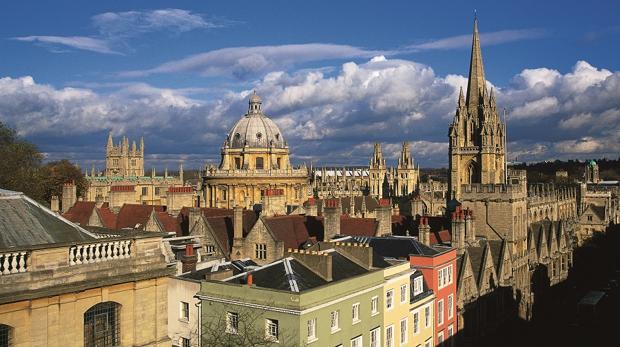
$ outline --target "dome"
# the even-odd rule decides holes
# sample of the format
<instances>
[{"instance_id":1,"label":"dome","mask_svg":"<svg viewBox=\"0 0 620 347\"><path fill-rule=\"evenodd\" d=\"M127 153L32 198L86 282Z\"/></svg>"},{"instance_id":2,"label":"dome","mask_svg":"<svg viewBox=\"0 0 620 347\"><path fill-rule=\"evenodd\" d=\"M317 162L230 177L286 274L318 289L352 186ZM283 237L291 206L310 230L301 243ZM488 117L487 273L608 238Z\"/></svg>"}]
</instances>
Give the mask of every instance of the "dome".
<instances>
[{"instance_id":1,"label":"dome","mask_svg":"<svg viewBox=\"0 0 620 347\"><path fill-rule=\"evenodd\" d=\"M277 125L272 120L262 113L260 105L262 101L258 95L254 92L250 98L249 103L249 111L234 125L229 134L228 140L230 148L242 148L246 146L254 148L266 148L271 147L282 148L286 148L286 143Z\"/></svg>"}]
</instances>

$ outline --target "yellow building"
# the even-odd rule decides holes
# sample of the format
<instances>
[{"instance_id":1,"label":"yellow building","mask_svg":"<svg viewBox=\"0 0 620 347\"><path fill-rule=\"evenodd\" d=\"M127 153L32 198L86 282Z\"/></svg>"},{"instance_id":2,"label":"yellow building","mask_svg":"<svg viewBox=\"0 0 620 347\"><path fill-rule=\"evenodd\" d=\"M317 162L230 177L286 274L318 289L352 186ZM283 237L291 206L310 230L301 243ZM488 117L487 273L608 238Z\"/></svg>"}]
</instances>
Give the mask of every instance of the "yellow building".
<instances>
[{"instance_id":1,"label":"yellow building","mask_svg":"<svg viewBox=\"0 0 620 347\"><path fill-rule=\"evenodd\" d=\"M262 101L259 96L254 93L250 97L248 111L232 128L221 149L221 161L218 168L211 166L207 167L203 179L203 196L206 207L231 208L235 206L243 206L249 208L261 202L261 191L268 189L282 189L284 194L287 205L300 205L309 197L309 180L308 171L305 166L295 168L291 165L289 157L289 147L277 125L262 112Z\"/></svg>"},{"instance_id":2,"label":"yellow building","mask_svg":"<svg viewBox=\"0 0 620 347\"><path fill-rule=\"evenodd\" d=\"M138 232L120 235L101 232L94 233L68 221L20 193L0 190L0 258L0 346L170 346L171 342L167 334L167 285L170 272L160 246L162 234Z\"/></svg>"}]
</instances>

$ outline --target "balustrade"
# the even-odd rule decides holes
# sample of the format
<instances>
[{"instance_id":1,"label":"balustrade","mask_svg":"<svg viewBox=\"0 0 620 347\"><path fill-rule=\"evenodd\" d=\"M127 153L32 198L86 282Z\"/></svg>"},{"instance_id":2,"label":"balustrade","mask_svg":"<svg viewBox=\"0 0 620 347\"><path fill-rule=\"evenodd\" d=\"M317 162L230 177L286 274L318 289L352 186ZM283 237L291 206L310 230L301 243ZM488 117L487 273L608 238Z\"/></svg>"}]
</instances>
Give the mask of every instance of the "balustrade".
<instances>
[{"instance_id":1,"label":"balustrade","mask_svg":"<svg viewBox=\"0 0 620 347\"><path fill-rule=\"evenodd\" d=\"M131 240L119 240L117 241L103 242L99 243L71 246L69 250L69 259L70 265L76 265L101 262L119 259L123 259L131 257Z\"/></svg>"},{"instance_id":2,"label":"balustrade","mask_svg":"<svg viewBox=\"0 0 620 347\"><path fill-rule=\"evenodd\" d=\"M0 275L6 275L26 272L28 270L27 263L28 251L15 251L17 252L0 253Z\"/></svg>"}]
</instances>

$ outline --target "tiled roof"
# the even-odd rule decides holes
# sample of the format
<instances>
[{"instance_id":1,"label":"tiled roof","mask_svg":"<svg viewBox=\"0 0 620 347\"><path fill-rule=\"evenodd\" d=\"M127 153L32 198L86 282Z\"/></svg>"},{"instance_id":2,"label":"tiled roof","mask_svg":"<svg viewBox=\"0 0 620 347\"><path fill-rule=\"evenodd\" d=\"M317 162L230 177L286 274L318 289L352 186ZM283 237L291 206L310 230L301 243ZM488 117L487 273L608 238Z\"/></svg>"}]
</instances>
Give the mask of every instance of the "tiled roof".
<instances>
[{"instance_id":1,"label":"tiled roof","mask_svg":"<svg viewBox=\"0 0 620 347\"><path fill-rule=\"evenodd\" d=\"M283 216L269 217L264 219L266 225L278 240L284 242L284 248L290 248L297 249L310 238L310 234L305 222L305 217L300 215L289 215L287 216Z\"/></svg>"},{"instance_id":2,"label":"tiled roof","mask_svg":"<svg viewBox=\"0 0 620 347\"><path fill-rule=\"evenodd\" d=\"M128 228L133 229L139 224L144 226L148 220L152 211L159 212L165 211L165 206L157 205L126 204L124 204L121 208L117 216L116 229L121 230L119 229Z\"/></svg>"},{"instance_id":3,"label":"tiled roof","mask_svg":"<svg viewBox=\"0 0 620 347\"><path fill-rule=\"evenodd\" d=\"M91 216L96 205L95 202L85 201L77 201L67 212L63 214L63 217L71 221L72 222L77 223L83 226L88 225L89 220Z\"/></svg>"},{"instance_id":4,"label":"tiled roof","mask_svg":"<svg viewBox=\"0 0 620 347\"><path fill-rule=\"evenodd\" d=\"M340 222L340 234L350 236L364 236L368 237L375 236L376 232L377 225L377 221L373 218L352 218L342 215Z\"/></svg>"},{"instance_id":5,"label":"tiled roof","mask_svg":"<svg viewBox=\"0 0 620 347\"><path fill-rule=\"evenodd\" d=\"M225 247L224 252L230 253L234 236L233 220L232 215L225 216L207 217L206 221L213 231L221 244ZM243 238L247 235L258 219L256 215L253 211L244 210L242 219L243 223Z\"/></svg>"},{"instance_id":6,"label":"tiled roof","mask_svg":"<svg viewBox=\"0 0 620 347\"><path fill-rule=\"evenodd\" d=\"M166 212L157 212L157 216L163 227L166 232L174 232L178 235L176 236L181 236L181 227L179 222L177 218L170 215Z\"/></svg>"},{"instance_id":7,"label":"tiled roof","mask_svg":"<svg viewBox=\"0 0 620 347\"><path fill-rule=\"evenodd\" d=\"M99 214L102 220L105 227L108 228L113 229L116 227L116 223L117 215L110 210L108 206L109 206L108 203L104 203L99 209Z\"/></svg>"}]
</instances>

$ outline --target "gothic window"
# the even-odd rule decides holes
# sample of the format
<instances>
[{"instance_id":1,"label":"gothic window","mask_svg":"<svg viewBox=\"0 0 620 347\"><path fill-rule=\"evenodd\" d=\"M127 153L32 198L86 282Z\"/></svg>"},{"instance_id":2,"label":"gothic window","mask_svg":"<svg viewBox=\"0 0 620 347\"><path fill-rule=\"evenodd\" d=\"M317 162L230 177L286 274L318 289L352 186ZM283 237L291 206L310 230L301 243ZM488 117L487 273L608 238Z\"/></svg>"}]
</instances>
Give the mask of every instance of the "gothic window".
<instances>
[{"instance_id":1,"label":"gothic window","mask_svg":"<svg viewBox=\"0 0 620 347\"><path fill-rule=\"evenodd\" d=\"M264 161L262 157L257 157L256 160L256 169L260 169L260 170L264 169Z\"/></svg>"},{"instance_id":2,"label":"gothic window","mask_svg":"<svg viewBox=\"0 0 620 347\"><path fill-rule=\"evenodd\" d=\"M464 183L471 184L476 183L478 180L478 171L476 163L473 161L471 161L467 168Z\"/></svg>"},{"instance_id":3,"label":"gothic window","mask_svg":"<svg viewBox=\"0 0 620 347\"><path fill-rule=\"evenodd\" d=\"M91 307L84 315L84 347L96 347L121 346L120 335L120 309L121 305L113 302L104 302Z\"/></svg>"},{"instance_id":4,"label":"gothic window","mask_svg":"<svg viewBox=\"0 0 620 347\"><path fill-rule=\"evenodd\" d=\"M12 346L12 329L10 326L6 325L0 324L0 347L7 347Z\"/></svg>"},{"instance_id":5,"label":"gothic window","mask_svg":"<svg viewBox=\"0 0 620 347\"><path fill-rule=\"evenodd\" d=\"M132 159L131 163L132 167L138 166L137 165L137 161L134 159Z\"/></svg>"},{"instance_id":6,"label":"gothic window","mask_svg":"<svg viewBox=\"0 0 620 347\"><path fill-rule=\"evenodd\" d=\"M117 159L113 159L113 166L118 166L119 164L119 160Z\"/></svg>"}]
</instances>

